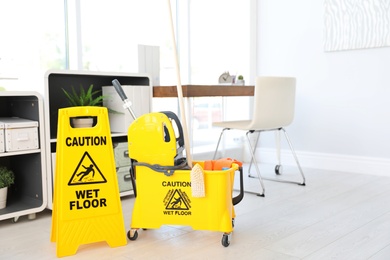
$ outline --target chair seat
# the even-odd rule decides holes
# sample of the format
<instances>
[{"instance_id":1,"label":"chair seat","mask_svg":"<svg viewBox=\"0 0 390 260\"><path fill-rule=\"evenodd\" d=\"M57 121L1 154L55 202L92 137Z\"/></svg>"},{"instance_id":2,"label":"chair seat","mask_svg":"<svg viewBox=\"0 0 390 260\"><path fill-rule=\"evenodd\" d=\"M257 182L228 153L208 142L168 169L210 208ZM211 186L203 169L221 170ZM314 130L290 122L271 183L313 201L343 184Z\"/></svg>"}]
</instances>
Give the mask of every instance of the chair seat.
<instances>
[{"instance_id":1,"label":"chair seat","mask_svg":"<svg viewBox=\"0 0 390 260\"><path fill-rule=\"evenodd\" d=\"M285 126L275 125L270 122L261 123L256 123L251 120L242 120L240 121L231 121L213 122L212 125L218 127L233 129L251 131L251 130L258 131L263 131L276 130Z\"/></svg>"},{"instance_id":2,"label":"chair seat","mask_svg":"<svg viewBox=\"0 0 390 260\"><path fill-rule=\"evenodd\" d=\"M239 121L232 121L214 122L212 124L213 126L225 128L230 128L244 130L251 130L250 128L252 124L251 125L252 121L250 120L243 120Z\"/></svg>"}]
</instances>

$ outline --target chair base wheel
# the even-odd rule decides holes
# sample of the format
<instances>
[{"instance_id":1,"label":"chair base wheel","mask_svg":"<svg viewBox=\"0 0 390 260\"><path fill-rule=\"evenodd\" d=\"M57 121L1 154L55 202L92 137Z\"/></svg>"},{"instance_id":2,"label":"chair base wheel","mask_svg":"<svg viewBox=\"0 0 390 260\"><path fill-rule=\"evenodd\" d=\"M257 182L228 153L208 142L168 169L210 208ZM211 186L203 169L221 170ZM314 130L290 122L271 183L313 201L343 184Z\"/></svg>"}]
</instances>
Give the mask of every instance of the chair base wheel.
<instances>
[{"instance_id":1,"label":"chair base wheel","mask_svg":"<svg viewBox=\"0 0 390 260\"><path fill-rule=\"evenodd\" d=\"M282 173L283 168L282 165L276 165L275 168L275 174L277 175L281 175Z\"/></svg>"}]
</instances>

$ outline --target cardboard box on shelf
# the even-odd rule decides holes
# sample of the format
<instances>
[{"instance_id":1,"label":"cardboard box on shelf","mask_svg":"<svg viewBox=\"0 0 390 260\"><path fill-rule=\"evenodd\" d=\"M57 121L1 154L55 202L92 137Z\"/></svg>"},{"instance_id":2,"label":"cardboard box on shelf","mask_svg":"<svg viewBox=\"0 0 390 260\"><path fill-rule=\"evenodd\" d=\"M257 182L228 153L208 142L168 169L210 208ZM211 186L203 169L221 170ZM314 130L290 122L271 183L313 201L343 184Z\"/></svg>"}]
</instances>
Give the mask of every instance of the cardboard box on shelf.
<instances>
[{"instance_id":1,"label":"cardboard box on shelf","mask_svg":"<svg viewBox=\"0 0 390 260\"><path fill-rule=\"evenodd\" d=\"M21 151L26 150L39 149L38 126L38 122L26 119L15 117L0 117L0 123L4 123L4 140L5 152Z\"/></svg>"}]
</instances>

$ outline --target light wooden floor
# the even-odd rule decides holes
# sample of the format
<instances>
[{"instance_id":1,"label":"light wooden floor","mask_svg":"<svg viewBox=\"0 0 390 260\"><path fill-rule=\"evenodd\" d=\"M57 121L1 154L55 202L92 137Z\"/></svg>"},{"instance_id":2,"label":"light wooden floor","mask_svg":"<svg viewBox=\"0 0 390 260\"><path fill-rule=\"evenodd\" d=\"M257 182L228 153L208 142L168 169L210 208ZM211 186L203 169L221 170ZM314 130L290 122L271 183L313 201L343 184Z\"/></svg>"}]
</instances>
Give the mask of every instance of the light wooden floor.
<instances>
[{"instance_id":1,"label":"light wooden floor","mask_svg":"<svg viewBox=\"0 0 390 260\"><path fill-rule=\"evenodd\" d=\"M390 177L385 177L310 169L304 169L307 180L307 186L303 186L265 181L266 189L266 197L262 198L251 194L245 194L244 200L235 207L236 213L235 227L230 246L226 248L221 245L222 233L206 231L193 231L190 227L174 226L165 226L156 230L141 230L137 241L129 241L126 246L111 248L104 242L80 246L76 254L63 259L235 259L376 259L390 259ZM16 224L7 219L0 222L0 259L56 259L56 244L50 242L51 210L37 214L35 221L22 216ZM127 231L129 226L134 198L122 198L123 212ZM258 179L245 179L246 190L253 190L258 187ZM290 168L290 173L286 172L283 177L293 177L294 168ZM271 172L271 167L262 166L263 172Z\"/></svg>"}]
</instances>

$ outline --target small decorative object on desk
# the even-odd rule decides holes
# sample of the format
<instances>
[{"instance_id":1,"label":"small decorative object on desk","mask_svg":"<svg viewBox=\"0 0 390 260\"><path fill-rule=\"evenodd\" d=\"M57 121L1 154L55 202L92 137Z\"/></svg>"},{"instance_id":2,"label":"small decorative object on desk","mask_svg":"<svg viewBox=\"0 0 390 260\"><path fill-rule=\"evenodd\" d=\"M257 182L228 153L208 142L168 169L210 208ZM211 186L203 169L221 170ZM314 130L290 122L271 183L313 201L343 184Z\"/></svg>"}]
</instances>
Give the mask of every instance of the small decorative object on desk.
<instances>
[{"instance_id":1,"label":"small decorative object on desk","mask_svg":"<svg viewBox=\"0 0 390 260\"><path fill-rule=\"evenodd\" d=\"M225 72L219 76L219 83L223 84L230 83L230 84L234 83L234 76L230 75L230 73L229 72Z\"/></svg>"},{"instance_id":2,"label":"small decorative object on desk","mask_svg":"<svg viewBox=\"0 0 390 260\"><path fill-rule=\"evenodd\" d=\"M245 85L245 81L243 76L241 75L240 74L237 78L236 83L238 85Z\"/></svg>"},{"instance_id":3,"label":"small decorative object on desk","mask_svg":"<svg viewBox=\"0 0 390 260\"><path fill-rule=\"evenodd\" d=\"M9 186L14 183L14 172L4 166L0 166L0 209L2 209L6 207L6 205L8 189Z\"/></svg>"}]
</instances>

